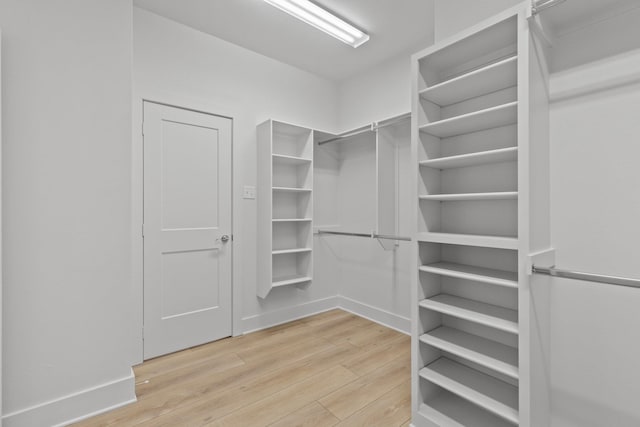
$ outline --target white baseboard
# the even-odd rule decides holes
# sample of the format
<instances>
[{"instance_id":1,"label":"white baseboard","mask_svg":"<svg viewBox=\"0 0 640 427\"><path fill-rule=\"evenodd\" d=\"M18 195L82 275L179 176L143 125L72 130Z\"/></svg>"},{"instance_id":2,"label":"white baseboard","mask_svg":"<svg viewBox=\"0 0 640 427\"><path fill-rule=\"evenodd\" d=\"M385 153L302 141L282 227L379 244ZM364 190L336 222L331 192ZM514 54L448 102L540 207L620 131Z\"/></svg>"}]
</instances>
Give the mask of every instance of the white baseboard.
<instances>
[{"instance_id":1,"label":"white baseboard","mask_svg":"<svg viewBox=\"0 0 640 427\"><path fill-rule=\"evenodd\" d=\"M410 335L411 331L411 323L410 319L351 299L343 296L338 296L338 307L344 310L382 325L398 331L405 334Z\"/></svg>"},{"instance_id":2,"label":"white baseboard","mask_svg":"<svg viewBox=\"0 0 640 427\"><path fill-rule=\"evenodd\" d=\"M242 329L245 334L285 323L333 309L338 308L337 300L336 296L314 301L266 313L243 318L242 321Z\"/></svg>"},{"instance_id":3,"label":"white baseboard","mask_svg":"<svg viewBox=\"0 0 640 427\"><path fill-rule=\"evenodd\" d=\"M247 317L242 319L242 329L244 334L254 332L310 316L326 311L338 308L349 312L400 332L409 335L411 330L411 324L410 319L354 300L343 296L335 296L290 307L258 315Z\"/></svg>"},{"instance_id":4,"label":"white baseboard","mask_svg":"<svg viewBox=\"0 0 640 427\"><path fill-rule=\"evenodd\" d=\"M53 400L21 410L7 414L2 416L2 427L52 426L56 427L65 426L136 401L135 388L135 377L132 369L128 376L118 379Z\"/></svg>"}]
</instances>

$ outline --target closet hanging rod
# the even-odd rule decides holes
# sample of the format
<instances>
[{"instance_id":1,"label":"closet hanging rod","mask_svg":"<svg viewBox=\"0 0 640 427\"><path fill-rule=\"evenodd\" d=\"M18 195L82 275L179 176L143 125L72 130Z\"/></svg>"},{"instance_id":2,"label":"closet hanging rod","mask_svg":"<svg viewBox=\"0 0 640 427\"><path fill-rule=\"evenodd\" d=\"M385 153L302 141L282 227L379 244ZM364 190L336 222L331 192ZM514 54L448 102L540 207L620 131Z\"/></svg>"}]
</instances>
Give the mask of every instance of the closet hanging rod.
<instances>
[{"instance_id":1,"label":"closet hanging rod","mask_svg":"<svg viewBox=\"0 0 640 427\"><path fill-rule=\"evenodd\" d=\"M595 282L628 287L640 288L640 279L625 278L616 276L611 276L589 273L578 272L566 270L557 269L554 267L538 267L534 265L532 268L532 272L536 274L541 274L550 276Z\"/></svg>"},{"instance_id":2,"label":"closet hanging rod","mask_svg":"<svg viewBox=\"0 0 640 427\"><path fill-rule=\"evenodd\" d=\"M406 113L401 115L388 119L378 122L374 122L369 125L363 126L359 128L340 134L332 138L322 141L318 142L318 145L322 145L358 135L364 133L368 132L372 132L384 127L396 124L411 118L411 113Z\"/></svg>"},{"instance_id":3,"label":"closet hanging rod","mask_svg":"<svg viewBox=\"0 0 640 427\"><path fill-rule=\"evenodd\" d=\"M338 231L324 230L317 230L317 234L326 234L347 236L362 237L376 239L392 240L405 241L411 241L411 237L388 235L373 233L359 233Z\"/></svg>"},{"instance_id":4,"label":"closet hanging rod","mask_svg":"<svg viewBox=\"0 0 640 427\"><path fill-rule=\"evenodd\" d=\"M566 1L567 0L542 0L540 1L533 1L532 8L532 15L536 15L545 10L560 4Z\"/></svg>"}]
</instances>

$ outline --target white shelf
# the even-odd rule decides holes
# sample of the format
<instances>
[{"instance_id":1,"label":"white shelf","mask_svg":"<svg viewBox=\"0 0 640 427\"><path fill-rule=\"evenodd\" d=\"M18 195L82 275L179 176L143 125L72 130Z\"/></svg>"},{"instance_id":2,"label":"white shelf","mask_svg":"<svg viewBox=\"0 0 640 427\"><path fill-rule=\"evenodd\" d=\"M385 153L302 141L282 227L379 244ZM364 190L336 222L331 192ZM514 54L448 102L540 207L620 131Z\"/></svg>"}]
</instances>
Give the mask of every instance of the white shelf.
<instances>
[{"instance_id":1,"label":"white shelf","mask_svg":"<svg viewBox=\"0 0 640 427\"><path fill-rule=\"evenodd\" d=\"M417 234L417 240L420 241L438 243L463 245L483 247L506 249L514 250L518 249L518 242L517 238L511 237L493 236L466 234L431 232L423 232Z\"/></svg>"},{"instance_id":2,"label":"white shelf","mask_svg":"<svg viewBox=\"0 0 640 427\"><path fill-rule=\"evenodd\" d=\"M256 127L257 155L257 214L256 261L257 279L256 292L258 297L266 299L273 288L310 283L313 277L313 190L313 161L314 131L308 128L273 120L267 120Z\"/></svg>"},{"instance_id":3,"label":"white shelf","mask_svg":"<svg viewBox=\"0 0 640 427\"><path fill-rule=\"evenodd\" d=\"M506 148L466 154L439 158L435 159L420 161L420 166L442 169L458 168L474 166L486 164L505 162L517 160L518 150L516 146Z\"/></svg>"},{"instance_id":4,"label":"white shelf","mask_svg":"<svg viewBox=\"0 0 640 427\"><path fill-rule=\"evenodd\" d=\"M505 419L515 424L519 423L518 408L518 388L512 385L458 363L445 358L441 358L419 371L421 377Z\"/></svg>"},{"instance_id":5,"label":"white shelf","mask_svg":"<svg viewBox=\"0 0 640 427\"><path fill-rule=\"evenodd\" d=\"M420 195L419 200L445 201L467 201L490 200L500 200L517 199L519 193L515 192L487 192L485 193L470 193L448 194Z\"/></svg>"},{"instance_id":6,"label":"white shelf","mask_svg":"<svg viewBox=\"0 0 640 427\"><path fill-rule=\"evenodd\" d=\"M442 138L469 133L513 124L517 122L517 101L466 114L438 121L420 126L420 131Z\"/></svg>"},{"instance_id":7,"label":"white shelf","mask_svg":"<svg viewBox=\"0 0 640 427\"><path fill-rule=\"evenodd\" d=\"M288 276L286 277L274 278L272 282L272 287L279 287L299 284L309 282L313 279L308 276Z\"/></svg>"},{"instance_id":8,"label":"white shelf","mask_svg":"<svg viewBox=\"0 0 640 427\"><path fill-rule=\"evenodd\" d=\"M300 165L309 164L313 161L310 159L293 156L277 154L272 155L273 162L282 164L295 165Z\"/></svg>"},{"instance_id":9,"label":"white shelf","mask_svg":"<svg viewBox=\"0 0 640 427\"><path fill-rule=\"evenodd\" d=\"M276 250L272 251L272 255L297 254L298 253L307 253L312 251L312 248L293 248L295 249Z\"/></svg>"},{"instance_id":10,"label":"white shelf","mask_svg":"<svg viewBox=\"0 0 640 427\"><path fill-rule=\"evenodd\" d=\"M513 427L513 424L461 398L450 392L443 390L434 398L425 404L421 404L419 409L418 414L423 417L439 426L448 427Z\"/></svg>"},{"instance_id":11,"label":"white shelf","mask_svg":"<svg viewBox=\"0 0 640 427\"><path fill-rule=\"evenodd\" d=\"M517 311L497 306L446 294L440 294L430 298L420 301L419 305L424 308L427 309L487 326L507 332L517 334L518 332L518 315Z\"/></svg>"},{"instance_id":12,"label":"white shelf","mask_svg":"<svg viewBox=\"0 0 640 427\"><path fill-rule=\"evenodd\" d=\"M419 93L422 98L441 106L451 105L466 100L517 85L517 57L514 56L473 71L423 90Z\"/></svg>"},{"instance_id":13,"label":"white shelf","mask_svg":"<svg viewBox=\"0 0 640 427\"><path fill-rule=\"evenodd\" d=\"M453 263L441 262L422 266L418 269L421 271L452 277L513 288L518 288L518 282L517 273L500 270L491 269Z\"/></svg>"},{"instance_id":14,"label":"white shelf","mask_svg":"<svg viewBox=\"0 0 640 427\"><path fill-rule=\"evenodd\" d=\"M273 192L280 192L301 193L309 193L313 190L305 188L284 187L272 187Z\"/></svg>"},{"instance_id":15,"label":"white shelf","mask_svg":"<svg viewBox=\"0 0 640 427\"><path fill-rule=\"evenodd\" d=\"M296 222L310 222L313 220L310 218L280 218L271 220L275 223Z\"/></svg>"},{"instance_id":16,"label":"white shelf","mask_svg":"<svg viewBox=\"0 0 640 427\"><path fill-rule=\"evenodd\" d=\"M420 341L424 343L491 369L515 379L519 379L518 360L518 349L509 346L455 329L443 326L435 329L424 334L420 337Z\"/></svg>"}]
</instances>

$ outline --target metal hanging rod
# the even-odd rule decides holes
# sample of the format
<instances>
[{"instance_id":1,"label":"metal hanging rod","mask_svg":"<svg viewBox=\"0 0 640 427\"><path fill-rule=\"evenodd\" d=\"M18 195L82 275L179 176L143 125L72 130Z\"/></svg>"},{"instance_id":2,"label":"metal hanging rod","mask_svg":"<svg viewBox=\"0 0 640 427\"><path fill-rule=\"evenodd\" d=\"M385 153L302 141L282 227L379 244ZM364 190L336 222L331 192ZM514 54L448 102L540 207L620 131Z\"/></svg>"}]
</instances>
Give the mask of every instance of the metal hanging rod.
<instances>
[{"instance_id":1,"label":"metal hanging rod","mask_svg":"<svg viewBox=\"0 0 640 427\"><path fill-rule=\"evenodd\" d=\"M322 145L358 135L363 133L376 131L381 128L396 124L411 118L411 113L407 113L388 119L378 122L374 122L369 125L363 126L359 128L340 134L335 137L322 141L318 142L318 145Z\"/></svg>"},{"instance_id":2,"label":"metal hanging rod","mask_svg":"<svg viewBox=\"0 0 640 427\"><path fill-rule=\"evenodd\" d=\"M536 15L545 10L555 6L562 3L566 1L567 0L543 0L539 1L533 1L532 8L532 15Z\"/></svg>"},{"instance_id":3,"label":"metal hanging rod","mask_svg":"<svg viewBox=\"0 0 640 427\"><path fill-rule=\"evenodd\" d=\"M579 272L557 269L554 267L547 267L549 268L533 266L532 271L533 273L547 275L555 277L565 278L595 282L635 288L640 288L640 279L625 278L621 277L596 274Z\"/></svg>"},{"instance_id":4,"label":"metal hanging rod","mask_svg":"<svg viewBox=\"0 0 640 427\"><path fill-rule=\"evenodd\" d=\"M338 231L324 230L317 230L317 234L326 234L347 236L362 237L376 239L394 240L403 241L411 241L411 237L388 235L373 233L359 233Z\"/></svg>"}]
</instances>

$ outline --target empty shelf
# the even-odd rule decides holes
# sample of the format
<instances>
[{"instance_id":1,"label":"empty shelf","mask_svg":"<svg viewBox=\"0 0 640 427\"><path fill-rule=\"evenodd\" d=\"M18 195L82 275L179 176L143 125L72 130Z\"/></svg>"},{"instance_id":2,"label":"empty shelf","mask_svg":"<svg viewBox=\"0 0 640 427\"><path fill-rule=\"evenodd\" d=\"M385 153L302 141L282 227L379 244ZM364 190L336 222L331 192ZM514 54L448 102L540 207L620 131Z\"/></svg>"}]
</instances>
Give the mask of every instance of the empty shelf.
<instances>
[{"instance_id":1,"label":"empty shelf","mask_svg":"<svg viewBox=\"0 0 640 427\"><path fill-rule=\"evenodd\" d=\"M517 102L510 103L501 105L478 111L438 121L420 126L420 131L442 138L469 133L513 124L517 122Z\"/></svg>"},{"instance_id":2,"label":"empty shelf","mask_svg":"<svg viewBox=\"0 0 640 427\"><path fill-rule=\"evenodd\" d=\"M497 285L514 288L518 287L517 273L505 271L472 266L452 263L441 262L422 266L418 269L421 271L469 280Z\"/></svg>"},{"instance_id":3,"label":"empty shelf","mask_svg":"<svg viewBox=\"0 0 640 427\"><path fill-rule=\"evenodd\" d=\"M310 248L294 248L294 249L274 250L272 252L273 255L294 254L311 252L313 250Z\"/></svg>"},{"instance_id":4,"label":"empty shelf","mask_svg":"<svg viewBox=\"0 0 640 427\"><path fill-rule=\"evenodd\" d=\"M418 241L423 241L436 243L451 244L485 247L507 249L512 249L514 250L518 248L518 242L517 238L512 237L492 236L467 234L432 232L424 232L422 233L418 233Z\"/></svg>"},{"instance_id":5,"label":"empty shelf","mask_svg":"<svg viewBox=\"0 0 640 427\"><path fill-rule=\"evenodd\" d=\"M518 315L517 311L498 306L446 294L440 294L430 298L420 301L420 306L427 309L487 326L507 332L517 334L518 332Z\"/></svg>"},{"instance_id":6,"label":"empty shelf","mask_svg":"<svg viewBox=\"0 0 640 427\"><path fill-rule=\"evenodd\" d=\"M418 196L422 200L445 201L465 201L488 200L498 200L517 199L519 193L515 192L488 192L484 193L471 193L449 194L442 194L426 195Z\"/></svg>"},{"instance_id":7,"label":"empty shelf","mask_svg":"<svg viewBox=\"0 0 640 427\"><path fill-rule=\"evenodd\" d=\"M419 93L422 98L441 106L451 105L465 100L517 85L517 56L511 57L444 82L423 90Z\"/></svg>"},{"instance_id":8,"label":"empty shelf","mask_svg":"<svg viewBox=\"0 0 640 427\"><path fill-rule=\"evenodd\" d=\"M425 379L517 425L519 420L518 411L518 388L512 385L458 363L445 358L441 358L420 370L420 376Z\"/></svg>"},{"instance_id":9,"label":"empty shelf","mask_svg":"<svg viewBox=\"0 0 640 427\"><path fill-rule=\"evenodd\" d=\"M313 190L305 188L284 187L272 187L273 192L282 192L303 193L309 193Z\"/></svg>"},{"instance_id":10,"label":"empty shelf","mask_svg":"<svg viewBox=\"0 0 640 427\"><path fill-rule=\"evenodd\" d=\"M454 427L466 427L470 426L479 427L513 427L513 424L508 422L477 406L443 389L437 396L426 403L421 404L419 409L418 414L439 426Z\"/></svg>"},{"instance_id":11,"label":"empty shelf","mask_svg":"<svg viewBox=\"0 0 640 427\"><path fill-rule=\"evenodd\" d=\"M272 157L274 162L283 164L296 165L309 164L313 161L310 159L293 156L277 154L273 154Z\"/></svg>"},{"instance_id":12,"label":"empty shelf","mask_svg":"<svg viewBox=\"0 0 640 427\"><path fill-rule=\"evenodd\" d=\"M513 161L517 159L518 147L509 147L506 148L466 154L439 158L430 160L421 161L420 166L430 167L440 169L457 168L475 166L485 164Z\"/></svg>"},{"instance_id":13,"label":"empty shelf","mask_svg":"<svg viewBox=\"0 0 640 427\"><path fill-rule=\"evenodd\" d=\"M420 337L420 341L444 351L466 359L501 373L515 379L519 379L518 368L518 349L478 336L474 335L451 328L443 326L426 333Z\"/></svg>"},{"instance_id":14,"label":"empty shelf","mask_svg":"<svg viewBox=\"0 0 640 427\"><path fill-rule=\"evenodd\" d=\"M312 278L308 276L288 276L286 277L274 278L272 282L272 287L278 287L298 284L312 281Z\"/></svg>"},{"instance_id":15,"label":"empty shelf","mask_svg":"<svg viewBox=\"0 0 640 427\"><path fill-rule=\"evenodd\" d=\"M310 218L293 218L289 219L283 218L277 218L279 219L274 219L271 221L276 222L310 222L313 220Z\"/></svg>"}]
</instances>

